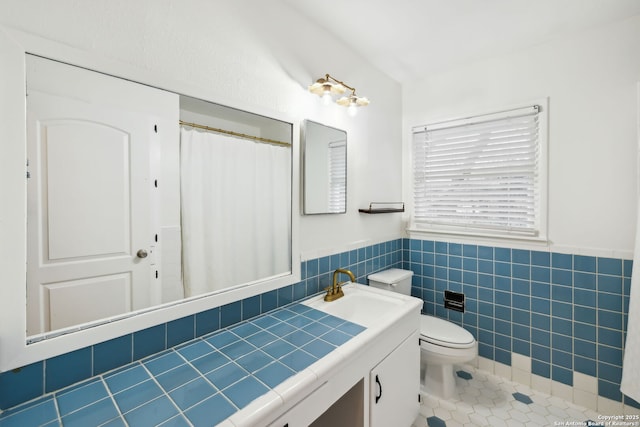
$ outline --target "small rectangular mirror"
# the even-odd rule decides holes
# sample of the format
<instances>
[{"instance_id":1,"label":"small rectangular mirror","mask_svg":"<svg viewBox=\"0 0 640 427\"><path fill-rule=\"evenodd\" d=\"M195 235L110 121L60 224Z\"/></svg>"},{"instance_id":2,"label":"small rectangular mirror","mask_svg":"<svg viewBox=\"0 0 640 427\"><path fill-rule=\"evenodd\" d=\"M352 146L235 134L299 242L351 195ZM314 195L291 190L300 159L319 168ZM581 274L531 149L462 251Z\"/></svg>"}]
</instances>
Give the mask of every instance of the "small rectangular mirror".
<instances>
[{"instance_id":1,"label":"small rectangular mirror","mask_svg":"<svg viewBox=\"0 0 640 427\"><path fill-rule=\"evenodd\" d=\"M347 146L347 135L345 131L304 119L302 128L303 158L303 211L305 215L320 214L333 214L346 213Z\"/></svg>"}]
</instances>

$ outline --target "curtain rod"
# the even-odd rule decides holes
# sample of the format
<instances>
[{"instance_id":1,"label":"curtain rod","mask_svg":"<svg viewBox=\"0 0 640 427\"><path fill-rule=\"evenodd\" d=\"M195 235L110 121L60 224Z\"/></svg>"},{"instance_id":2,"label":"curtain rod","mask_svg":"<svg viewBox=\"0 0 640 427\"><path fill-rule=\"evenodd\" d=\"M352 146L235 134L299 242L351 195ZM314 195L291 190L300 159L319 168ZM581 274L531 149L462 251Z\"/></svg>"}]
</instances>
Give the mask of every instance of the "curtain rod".
<instances>
[{"instance_id":1,"label":"curtain rod","mask_svg":"<svg viewBox=\"0 0 640 427\"><path fill-rule=\"evenodd\" d=\"M221 133L243 138L250 139L266 143L284 146L291 146L291 143L261 137L239 133L237 132L211 127L190 122L179 120L179 124L182 126L188 126L194 128L201 129L214 132Z\"/></svg>"}]
</instances>

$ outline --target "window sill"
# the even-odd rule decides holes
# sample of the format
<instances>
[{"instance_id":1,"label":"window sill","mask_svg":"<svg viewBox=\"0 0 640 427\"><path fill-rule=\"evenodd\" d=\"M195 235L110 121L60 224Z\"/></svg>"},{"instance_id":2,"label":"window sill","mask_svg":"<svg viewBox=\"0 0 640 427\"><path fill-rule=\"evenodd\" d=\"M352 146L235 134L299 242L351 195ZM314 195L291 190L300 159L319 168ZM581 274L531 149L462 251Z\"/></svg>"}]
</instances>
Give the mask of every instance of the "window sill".
<instances>
[{"instance_id":1,"label":"window sill","mask_svg":"<svg viewBox=\"0 0 640 427\"><path fill-rule=\"evenodd\" d=\"M468 229L453 230L449 229L422 228L415 225L411 225L405 229L410 238L441 240L448 240L461 243L474 244L483 243L497 245L506 245L532 249L538 249L548 248L550 243L546 237L517 235L495 234Z\"/></svg>"}]
</instances>

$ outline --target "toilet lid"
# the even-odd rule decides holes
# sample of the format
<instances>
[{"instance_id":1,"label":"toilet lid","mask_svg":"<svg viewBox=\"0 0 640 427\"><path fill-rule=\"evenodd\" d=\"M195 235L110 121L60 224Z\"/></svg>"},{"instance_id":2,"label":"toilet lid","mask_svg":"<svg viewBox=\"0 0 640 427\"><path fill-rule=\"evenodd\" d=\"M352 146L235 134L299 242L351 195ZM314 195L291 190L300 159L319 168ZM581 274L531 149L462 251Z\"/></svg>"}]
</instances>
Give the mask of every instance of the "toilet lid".
<instances>
[{"instance_id":1,"label":"toilet lid","mask_svg":"<svg viewBox=\"0 0 640 427\"><path fill-rule=\"evenodd\" d=\"M472 334L465 329L453 323L433 316L425 315L421 315L421 339L425 340L434 344L454 348L466 348L472 346L475 340Z\"/></svg>"}]
</instances>

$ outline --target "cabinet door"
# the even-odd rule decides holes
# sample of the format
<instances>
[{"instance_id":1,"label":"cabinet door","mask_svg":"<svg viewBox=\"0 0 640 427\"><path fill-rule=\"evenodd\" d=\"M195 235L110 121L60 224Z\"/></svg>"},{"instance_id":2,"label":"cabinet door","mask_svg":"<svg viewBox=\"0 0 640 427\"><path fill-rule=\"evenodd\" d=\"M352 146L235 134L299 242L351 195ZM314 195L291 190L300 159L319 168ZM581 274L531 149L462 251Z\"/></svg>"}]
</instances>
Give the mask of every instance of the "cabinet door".
<instances>
[{"instance_id":1,"label":"cabinet door","mask_svg":"<svg viewBox=\"0 0 640 427\"><path fill-rule=\"evenodd\" d=\"M413 333L370 372L370 427L386 427L390 426L407 427L411 426L419 411L418 397L419 393L419 363L420 350L417 337Z\"/></svg>"}]
</instances>

